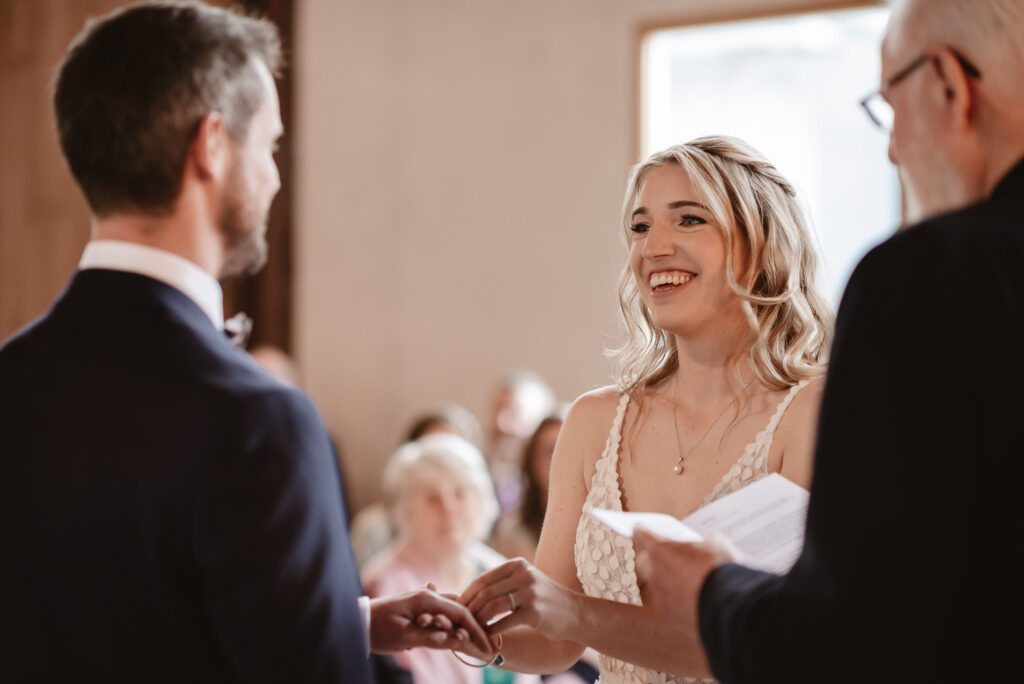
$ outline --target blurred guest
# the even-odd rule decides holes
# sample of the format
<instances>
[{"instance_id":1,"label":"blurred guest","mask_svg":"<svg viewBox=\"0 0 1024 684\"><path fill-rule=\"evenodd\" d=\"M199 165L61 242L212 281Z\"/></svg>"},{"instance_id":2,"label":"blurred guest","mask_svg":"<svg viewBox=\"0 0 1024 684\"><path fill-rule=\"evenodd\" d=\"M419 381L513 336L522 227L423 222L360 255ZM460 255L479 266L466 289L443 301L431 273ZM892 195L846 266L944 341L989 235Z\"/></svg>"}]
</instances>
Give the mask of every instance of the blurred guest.
<instances>
[{"instance_id":1,"label":"blurred guest","mask_svg":"<svg viewBox=\"0 0 1024 684\"><path fill-rule=\"evenodd\" d=\"M506 375L499 385L493 399L486 454L497 491L501 515L512 514L518 509L522 492L521 471L521 457L526 440L534 433L540 421L554 410L555 398L551 389L543 379L533 371L517 370Z\"/></svg>"},{"instance_id":2,"label":"blurred guest","mask_svg":"<svg viewBox=\"0 0 1024 684\"><path fill-rule=\"evenodd\" d=\"M504 556L511 558L520 557L533 562L541 532L548 498L551 462L558 437L565 419L566 407L559 406L558 410L543 419L527 442L522 457L523 488L522 503L517 514L505 517L497 525L491 540L492 546ZM544 676L543 681L551 683L594 682L598 675L598 653L588 648L577 663L564 673Z\"/></svg>"},{"instance_id":3,"label":"blurred guest","mask_svg":"<svg viewBox=\"0 0 1024 684\"><path fill-rule=\"evenodd\" d=\"M547 503L551 462L556 442L564 420L564 411L559 411L544 418L526 443L522 458L522 475L523 485L520 510L515 514L505 517L496 527L492 540L493 547L507 557L521 557L533 561L542 526Z\"/></svg>"},{"instance_id":4,"label":"blurred guest","mask_svg":"<svg viewBox=\"0 0 1024 684\"><path fill-rule=\"evenodd\" d=\"M498 506L482 454L473 444L453 434L428 434L419 440L405 444L392 457L384 473L384 489L398 529L398 537L388 548L370 560L362 574L365 589L371 597L419 589L429 582L442 592L458 593L482 572L503 562L502 556L482 543L497 515ZM452 653L437 651L428 655L408 650L395 656L401 665L411 671L416 682L480 684L484 682L539 682L535 676L519 676L493 668L475 668L462 662Z\"/></svg>"},{"instance_id":5,"label":"blurred guest","mask_svg":"<svg viewBox=\"0 0 1024 684\"><path fill-rule=\"evenodd\" d=\"M411 425L405 437L405 442L415 441L428 434L440 432L454 434L478 446L481 444L481 428L478 420L473 413L460 404L453 402L445 402L436 408L421 415Z\"/></svg>"},{"instance_id":6,"label":"blurred guest","mask_svg":"<svg viewBox=\"0 0 1024 684\"><path fill-rule=\"evenodd\" d=\"M293 387L301 387L302 383L298 367L294 359L281 349L271 345L260 345L248 351L251 357L265 369L286 385Z\"/></svg>"},{"instance_id":7,"label":"blurred guest","mask_svg":"<svg viewBox=\"0 0 1024 684\"><path fill-rule=\"evenodd\" d=\"M396 537L396 530L384 500L378 500L364 507L352 519L350 534L357 561L360 567L364 567L368 560L386 547ZM412 422L404 436L403 443L415 441L426 435L438 433L454 434L476 445L480 444L481 430L479 421L468 409L454 402L446 402L434 409L422 414Z\"/></svg>"}]
</instances>

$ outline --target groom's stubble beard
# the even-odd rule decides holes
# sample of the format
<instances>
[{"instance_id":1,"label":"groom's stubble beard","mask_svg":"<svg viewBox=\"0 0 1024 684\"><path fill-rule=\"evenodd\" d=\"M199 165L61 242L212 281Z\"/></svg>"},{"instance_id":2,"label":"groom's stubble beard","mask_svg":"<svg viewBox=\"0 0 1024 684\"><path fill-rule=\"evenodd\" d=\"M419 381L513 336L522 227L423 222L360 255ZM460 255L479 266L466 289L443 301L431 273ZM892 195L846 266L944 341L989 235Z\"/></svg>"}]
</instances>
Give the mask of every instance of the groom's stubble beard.
<instances>
[{"instance_id":1,"label":"groom's stubble beard","mask_svg":"<svg viewBox=\"0 0 1024 684\"><path fill-rule=\"evenodd\" d=\"M266 237L269 203L263 208L254 194L248 191L243 176L241 164L236 156L232 161L227 173L221 212L217 222L217 226L224 244L224 260L219 276L221 280L254 274L266 264L268 249Z\"/></svg>"}]
</instances>

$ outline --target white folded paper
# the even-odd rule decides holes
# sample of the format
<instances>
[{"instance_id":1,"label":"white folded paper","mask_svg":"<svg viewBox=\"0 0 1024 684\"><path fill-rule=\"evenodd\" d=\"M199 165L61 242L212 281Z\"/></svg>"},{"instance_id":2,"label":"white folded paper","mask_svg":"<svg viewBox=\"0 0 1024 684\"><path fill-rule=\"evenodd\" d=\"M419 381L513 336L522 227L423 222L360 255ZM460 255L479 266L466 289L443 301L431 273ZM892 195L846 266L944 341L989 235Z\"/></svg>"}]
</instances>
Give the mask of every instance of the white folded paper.
<instances>
[{"instance_id":1,"label":"white folded paper","mask_svg":"<svg viewBox=\"0 0 1024 684\"><path fill-rule=\"evenodd\" d=\"M665 514L644 512L620 512L603 509L591 509L591 515L621 535L632 537L635 526L640 525L657 534L680 542L698 542L715 531L728 538L743 555L743 564L770 572L785 573L792 565L802 551L809 492L778 474L771 474L700 509L681 521Z\"/></svg>"},{"instance_id":2,"label":"white folded paper","mask_svg":"<svg viewBox=\"0 0 1024 684\"><path fill-rule=\"evenodd\" d=\"M618 512L605 509L591 509L590 514L619 534L632 538L634 528L639 525L654 533L675 541L684 542L698 542L704 539L701 535L681 521L666 514L657 513L627 512Z\"/></svg>"}]
</instances>

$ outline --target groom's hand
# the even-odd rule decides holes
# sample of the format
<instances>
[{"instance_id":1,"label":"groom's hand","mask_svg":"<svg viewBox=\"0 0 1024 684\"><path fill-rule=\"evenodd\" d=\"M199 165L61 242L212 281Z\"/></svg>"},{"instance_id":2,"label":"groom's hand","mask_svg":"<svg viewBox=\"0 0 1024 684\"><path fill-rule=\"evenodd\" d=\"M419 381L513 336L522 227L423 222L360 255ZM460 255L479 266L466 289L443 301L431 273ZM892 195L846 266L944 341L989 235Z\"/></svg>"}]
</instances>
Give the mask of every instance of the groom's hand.
<instances>
[{"instance_id":1,"label":"groom's hand","mask_svg":"<svg viewBox=\"0 0 1024 684\"><path fill-rule=\"evenodd\" d=\"M454 648L487 659L495 653L494 648L486 633L466 607L433 591L426 589L405 594L380 598L371 600L370 638L371 650L378 653L389 653L417 647L444 649Z\"/></svg>"}]
</instances>

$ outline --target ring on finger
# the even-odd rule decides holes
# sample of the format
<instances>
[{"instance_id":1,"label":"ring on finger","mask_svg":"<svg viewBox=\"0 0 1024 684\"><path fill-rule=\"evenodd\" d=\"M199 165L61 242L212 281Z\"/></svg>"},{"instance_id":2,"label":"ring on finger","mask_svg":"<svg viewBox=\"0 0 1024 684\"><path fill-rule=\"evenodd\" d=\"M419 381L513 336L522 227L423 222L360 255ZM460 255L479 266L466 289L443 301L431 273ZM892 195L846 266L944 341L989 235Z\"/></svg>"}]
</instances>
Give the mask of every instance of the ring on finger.
<instances>
[{"instance_id":1,"label":"ring on finger","mask_svg":"<svg viewBox=\"0 0 1024 684\"><path fill-rule=\"evenodd\" d=\"M517 605L513 594L510 590L507 595L510 601L510 611L515 612Z\"/></svg>"}]
</instances>

